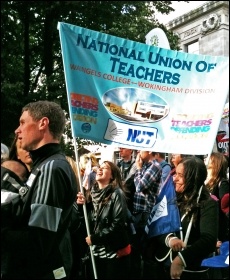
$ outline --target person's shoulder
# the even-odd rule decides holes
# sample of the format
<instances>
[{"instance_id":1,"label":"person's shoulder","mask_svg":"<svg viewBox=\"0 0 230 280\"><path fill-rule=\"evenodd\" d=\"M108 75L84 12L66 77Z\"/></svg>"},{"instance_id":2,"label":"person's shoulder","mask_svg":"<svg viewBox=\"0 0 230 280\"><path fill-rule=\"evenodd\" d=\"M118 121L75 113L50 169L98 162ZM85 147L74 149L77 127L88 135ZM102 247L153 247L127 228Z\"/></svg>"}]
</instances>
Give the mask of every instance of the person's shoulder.
<instances>
[{"instance_id":1,"label":"person's shoulder","mask_svg":"<svg viewBox=\"0 0 230 280\"><path fill-rule=\"evenodd\" d=\"M162 169L170 169L171 171L171 164L164 160L160 163Z\"/></svg>"},{"instance_id":2,"label":"person's shoulder","mask_svg":"<svg viewBox=\"0 0 230 280\"><path fill-rule=\"evenodd\" d=\"M119 187L118 186L112 189L112 191L113 193L118 194L120 194L124 191Z\"/></svg>"},{"instance_id":3,"label":"person's shoulder","mask_svg":"<svg viewBox=\"0 0 230 280\"><path fill-rule=\"evenodd\" d=\"M207 215L211 217L216 217L218 215L219 207L219 199L210 195L205 198L204 198L199 201L201 214L203 217L203 215Z\"/></svg>"},{"instance_id":4,"label":"person's shoulder","mask_svg":"<svg viewBox=\"0 0 230 280\"><path fill-rule=\"evenodd\" d=\"M123 190L119 187L115 187L112 192L112 196L114 197L118 196L117 197L125 196L125 194Z\"/></svg>"},{"instance_id":5,"label":"person's shoulder","mask_svg":"<svg viewBox=\"0 0 230 280\"><path fill-rule=\"evenodd\" d=\"M120 159L117 163L117 167L118 165L119 169L124 161L122 158L121 161Z\"/></svg>"},{"instance_id":6,"label":"person's shoulder","mask_svg":"<svg viewBox=\"0 0 230 280\"><path fill-rule=\"evenodd\" d=\"M206 205L213 206L218 208L219 202L219 198L218 200L215 196L211 195L206 198L208 199L206 199L202 202Z\"/></svg>"},{"instance_id":7,"label":"person's shoulder","mask_svg":"<svg viewBox=\"0 0 230 280\"><path fill-rule=\"evenodd\" d=\"M131 173L135 173L135 172L137 169L136 163L135 159L132 159L130 165L130 171Z\"/></svg>"},{"instance_id":8,"label":"person's shoulder","mask_svg":"<svg viewBox=\"0 0 230 280\"><path fill-rule=\"evenodd\" d=\"M135 164L136 162L136 158L134 157L132 157L131 162L131 164Z\"/></svg>"},{"instance_id":9,"label":"person's shoulder","mask_svg":"<svg viewBox=\"0 0 230 280\"><path fill-rule=\"evenodd\" d=\"M117 203L123 205L125 202L126 204L126 196L124 192L120 187L115 187L117 188L114 188L112 193L111 196L111 201L112 201L117 204Z\"/></svg>"},{"instance_id":10,"label":"person's shoulder","mask_svg":"<svg viewBox=\"0 0 230 280\"><path fill-rule=\"evenodd\" d=\"M229 179L228 178L224 178L222 179L221 179L218 185L219 189L220 188L224 186L229 186Z\"/></svg>"},{"instance_id":11,"label":"person's shoulder","mask_svg":"<svg viewBox=\"0 0 230 280\"><path fill-rule=\"evenodd\" d=\"M68 169L72 170L72 168L68 161L63 153L58 153L53 155L49 157L47 157L44 161L44 167L48 167L52 166L52 167L54 170L59 169Z\"/></svg>"},{"instance_id":12,"label":"person's shoulder","mask_svg":"<svg viewBox=\"0 0 230 280\"><path fill-rule=\"evenodd\" d=\"M157 171L159 170L162 171L162 167L159 165L161 164L155 161L151 161L153 162L149 162L148 170L149 169L151 169Z\"/></svg>"}]
</instances>

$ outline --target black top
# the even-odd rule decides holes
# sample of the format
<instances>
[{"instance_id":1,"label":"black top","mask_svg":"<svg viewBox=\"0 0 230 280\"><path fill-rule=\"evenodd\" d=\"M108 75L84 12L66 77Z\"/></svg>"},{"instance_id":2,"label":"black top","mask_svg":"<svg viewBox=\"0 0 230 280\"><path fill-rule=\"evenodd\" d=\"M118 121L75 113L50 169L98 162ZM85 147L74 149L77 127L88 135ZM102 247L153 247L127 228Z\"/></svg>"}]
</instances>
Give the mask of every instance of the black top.
<instances>
[{"instance_id":1,"label":"black top","mask_svg":"<svg viewBox=\"0 0 230 280\"><path fill-rule=\"evenodd\" d=\"M7 275L8 278L27 279L55 279L53 271L58 269L64 267L66 274L68 273L67 268L69 264L67 260L71 254L71 249L67 250L68 246L70 245L70 241L67 237L68 233L67 230L74 201L75 201L77 192L77 184L76 177L71 167L62 152L59 144L47 144L31 152L31 156L33 160L33 168L27 183L29 190L25 198L25 202L18 226L14 228L14 231L8 230L2 237L5 254L1 257L5 259L2 263L2 273ZM65 254L62 245L64 239L67 244L65 244ZM55 159L46 160L51 156L55 156Z\"/></svg>"}]
</instances>

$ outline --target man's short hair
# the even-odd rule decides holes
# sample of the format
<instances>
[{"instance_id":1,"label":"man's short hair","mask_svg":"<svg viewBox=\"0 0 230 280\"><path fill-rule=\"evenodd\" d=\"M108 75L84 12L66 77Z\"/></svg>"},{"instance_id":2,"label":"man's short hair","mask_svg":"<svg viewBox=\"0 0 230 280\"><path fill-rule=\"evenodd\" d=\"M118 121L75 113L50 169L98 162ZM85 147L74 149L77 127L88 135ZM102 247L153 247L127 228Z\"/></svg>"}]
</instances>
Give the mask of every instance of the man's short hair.
<instances>
[{"instance_id":1,"label":"man's short hair","mask_svg":"<svg viewBox=\"0 0 230 280\"><path fill-rule=\"evenodd\" d=\"M65 126L66 124L66 120L64 112L60 105L54 102L44 100L46 101L41 101L33 102L29 103L23 107L22 112L27 111L28 111L30 116L36 121L37 121L43 118L43 117L47 117L49 120L49 129L54 138L60 140L64 131Z\"/></svg>"},{"instance_id":2,"label":"man's short hair","mask_svg":"<svg viewBox=\"0 0 230 280\"><path fill-rule=\"evenodd\" d=\"M165 153L158 153L160 158L165 159Z\"/></svg>"}]
</instances>

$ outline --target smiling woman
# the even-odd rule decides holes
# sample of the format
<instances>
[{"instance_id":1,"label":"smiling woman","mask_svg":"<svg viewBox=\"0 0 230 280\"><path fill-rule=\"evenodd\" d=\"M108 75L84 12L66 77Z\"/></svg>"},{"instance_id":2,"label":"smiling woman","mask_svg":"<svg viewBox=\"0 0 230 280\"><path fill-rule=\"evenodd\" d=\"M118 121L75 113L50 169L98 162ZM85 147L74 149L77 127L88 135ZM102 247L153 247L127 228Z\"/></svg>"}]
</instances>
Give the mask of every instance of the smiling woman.
<instances>
[{"instance_id":1,"label":"smiling woman","mask_svg":"<svg viewBox=\"0 0 230 280\"><path fill-rule=\"evenodd\" d=\"M82 193L78 193L77 200L79 206L85 203L88 210L88 217L91 234L85 238L87 244L92 247L93 254L95 261L98 279L129 279L130 267L130 255L131 249L127 226L128 218L128 213L125 193L123 189L120 170L112 161L104 161L97 170L96 177L96 183L93 187L90 193L90 197L86 200ZM89 273L89 279L93 279L93 275L92 266L86 268Z\"/></svg>"},{"instance_id":2,"label":"smiling woman","mask_svg":"<svg viewBox=\"0 0 230 280\"><path fill-rule=\"evenodd\" d=\"M157 277L151 279L208 279L208 269L201 267L201 263L203 259L208 257L215 251L218 229L218 203L210 195L204 184L207 174L206 167L202 159L192 156L182 159L176 168L176 173L174 181L176 186L177 204L179 209L181 220L182 232L171 232L157 236L155 259L156 264L155 271Z\"/></svg>"},{"instance_id":3,"label":"smiling woman","mask_svg":"<svg viewBox=\"0 0 230 280\"><path fill-rule=\"evenodd\" d=\"M175 173L173 180L174 178L175 189L177 193L182 193L184 190L184 169L183 165L179 164L177 168L176 169L176 175Z\"/></svg>"}]
</instances>

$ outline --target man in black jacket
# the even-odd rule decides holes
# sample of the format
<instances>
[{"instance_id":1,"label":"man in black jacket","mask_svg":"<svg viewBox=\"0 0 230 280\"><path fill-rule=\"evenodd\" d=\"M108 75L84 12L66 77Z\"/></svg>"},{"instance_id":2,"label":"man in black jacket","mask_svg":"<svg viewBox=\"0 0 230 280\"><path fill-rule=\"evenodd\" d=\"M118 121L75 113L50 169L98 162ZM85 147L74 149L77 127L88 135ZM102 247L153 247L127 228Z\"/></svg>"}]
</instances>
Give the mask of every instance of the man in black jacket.
<instances>
[{"instance_id":1,"label":"man in black jacket","mask_svg":"<svg viewBox=\"0 0 230 280\"><path fill-rule=\"evenodd\" d=\"M134 223L135 219L133 215L133 207L134 195L136 191L136 188L134 183L134 179L135 173L137 169L135 161L134 151L131 149L120 147L120 156L122 159L118 162L117 166L120 168L121 172L122 179L126 189L129 192L126 194L127 198L127 205L130 212L129 211L130 224L130 228L131 248L132 246L131 255L131 264L130 279L138 279L141 277L141 273L140 268L137 264L137 263L139 259L139 253L134 245L135 235L136 235L136 231L134 227Z\"/></svg>"},{"instance_id":2,"label":"man in black jacket","mask_svg":"<svg viewBox=\"0 0 230 280\"><path fill-rule=\"evenodd\" d=\"M54 102L44 101L36 101L28 104L23 108L19 126L15 131L23 149L29 150L33 161L33 168L27 182L29 190L24 198L24 204L17 228L5 230L2 234L2 243L8 253L8 258L5 262L4 272L2 270L2 279L67 279L72 265L71 258L71 243L68 230L73 204L75 200L77 192L77 184L76 177L72 169L61 150L60 144L60 140L64 131L66 121L64 112L60 106Z\"/></svg>"},{"instance_id":3,"label":"man in black jacket","mask_svg":"<svg viewBox=\"0 0 230 280\"><path fill-rule=\"evenodd\" d=\"M133 154L133 150L132 149L124 148L120 147L120 156L122 159L118 162L117 166L120 168L121 172L122 179L128 192L127 197L128 195L127 205L128 203L128 208L132 214L133 208L133 200L134 194L136 191L134 183L134 177L136 170L135 158Z\"/></svg>"}]
</instances>

